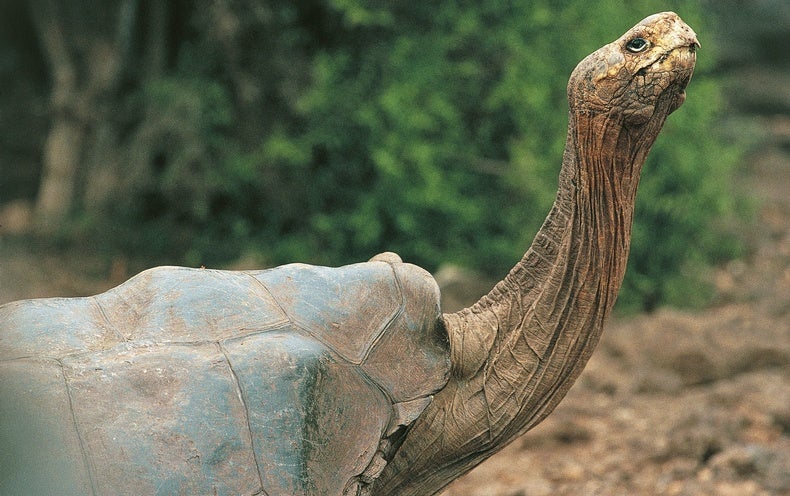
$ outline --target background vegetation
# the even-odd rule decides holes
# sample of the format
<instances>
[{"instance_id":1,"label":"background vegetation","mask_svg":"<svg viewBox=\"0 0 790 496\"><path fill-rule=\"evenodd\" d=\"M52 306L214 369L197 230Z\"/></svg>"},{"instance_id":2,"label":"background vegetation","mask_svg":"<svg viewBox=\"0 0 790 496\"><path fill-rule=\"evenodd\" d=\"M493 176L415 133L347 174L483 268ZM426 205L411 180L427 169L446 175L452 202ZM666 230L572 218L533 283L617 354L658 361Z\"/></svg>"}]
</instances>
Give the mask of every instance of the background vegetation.
<instances>
[{"instance_id":1,"label":"background vegetation","mask_svg":"<svg viewBox=\"0 0 790 496\"><path fill-rule=\"evenodd\" d=\"M674 9L699 33L703 48L685 106L671 117L643 172L629 269L620 299L620 308L649 309L664 304L704 303L703 268L737 256L743 248L737 234L739 204L732 183L741 148L721 133L724 102L711 29L715 19L697 3L663 1L519 0L506 2L317 0L302 1L204 0L193 1L115 0L105 2L40 0L0 5L1 162L0 205L16 200L33 201L37 239L55 239L157 263L218 266L253 253L265 266L295 261L337 265L362 260L387 249L431 270L450 262L501 277L526 249L553 201L567 122L565 87L569 73L580 59L651 13Z\"/></svg>"}]
</instances>

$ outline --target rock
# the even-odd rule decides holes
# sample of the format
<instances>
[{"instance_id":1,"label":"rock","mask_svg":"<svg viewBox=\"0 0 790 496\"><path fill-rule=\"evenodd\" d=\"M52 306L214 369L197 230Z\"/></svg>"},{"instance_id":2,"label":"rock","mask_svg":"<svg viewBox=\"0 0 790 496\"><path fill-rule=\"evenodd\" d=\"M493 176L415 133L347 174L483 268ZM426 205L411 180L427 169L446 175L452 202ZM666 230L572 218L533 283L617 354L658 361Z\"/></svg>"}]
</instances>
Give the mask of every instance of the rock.
<instances>
[{"instance_id":1,"label":"rock","mask_svg":"<svg viewBox=\"0 0 790 496\"><path fill-rule=\"evenodd\" d=\"M724 476L728 479L735 480L749 478L754 476L767 466L770 454L758 446L735 446L724 450L711 458L710 463L710 467L717 476Z\"/></svg>"}]
</instances>

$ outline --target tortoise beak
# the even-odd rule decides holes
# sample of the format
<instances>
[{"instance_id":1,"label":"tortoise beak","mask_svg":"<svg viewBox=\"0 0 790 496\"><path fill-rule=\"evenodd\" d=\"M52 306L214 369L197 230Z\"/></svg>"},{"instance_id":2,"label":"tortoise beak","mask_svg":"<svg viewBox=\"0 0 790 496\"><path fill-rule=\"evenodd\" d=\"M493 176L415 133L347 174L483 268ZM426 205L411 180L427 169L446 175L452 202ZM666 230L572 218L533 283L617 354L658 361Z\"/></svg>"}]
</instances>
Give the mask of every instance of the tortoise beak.
<instances>
[{"instance_id":1,"label":"tortoise beak","mask_svg":"<svg viewBox=\"0 0 790 496\"><path fill-rule=\"evenodd\" d=\"M690 45L690 49L692 52L696 52L696 50L701 48L701 45L699 41L695 37L692 41Z\"/></svg>"}]
</instances>

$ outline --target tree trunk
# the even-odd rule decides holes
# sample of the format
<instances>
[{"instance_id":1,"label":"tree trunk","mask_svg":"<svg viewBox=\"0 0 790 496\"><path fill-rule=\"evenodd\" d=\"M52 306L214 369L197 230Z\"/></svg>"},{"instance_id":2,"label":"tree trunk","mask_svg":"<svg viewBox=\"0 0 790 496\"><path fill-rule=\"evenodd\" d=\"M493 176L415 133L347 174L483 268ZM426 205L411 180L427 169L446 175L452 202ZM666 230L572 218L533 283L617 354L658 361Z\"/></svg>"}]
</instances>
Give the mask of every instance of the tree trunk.
<instances>
[{"instance_id":1,"label":"tree trunk","mask_svg":"<svg viewBox=\"0 0 790 496\"><path fill-rule=\"evenodd\" d=\"M85 162L84 170L89 180L83 181L82 206L88 211L96 211L104 207L114 194L118 193L122 186L123 162L120 157L121 139L116 113L117 103L120 98L117 89L128 60L133 50L133 34L138 16L138 0L121 0L117 7L117 16L116 29L103 39L97 39L86 54L90 56L88 86L85 90L86 100L92 102L91 121L97 124L91 133L84 158Z\"/></svg>"},{"instance_id":2,"label":"tree trunk","mask_svg":"<svg viewBox=\"0 0 790 496\"><path fill-rule=\"evenodd\" d=\"M65 116L56 118L46 140L43 159L44 163L43 175L35 207L36 224L39 231L46 234L56 232L71 210L73 205L76 176L84 141L85 131L84 126L74 119Z\"/></svg>"},{"instance_id":3,"label":"tree trunk","mask_svg":"<svg viewBox=\"0 0 790 496\"><path fill-rule=\"evenodd\" d=\"M42 179L35 207L35 219L37 229L45 233L55 232L73 206L75 180L84 142L85 128L77 113L76 71L61 24L56 11L57 5L52 0L38 0L30 3L30 11L42 49L48 60L52 75L52 86L50 100L54 116L52 126L46 141L43 157Z\"/></svg>"},{"instance_id":4,"label":"tree trunk","mask_svg":"<svg viewBox=\"0 0 790 496\"><path fill-rule=\"evenodd\" d=\"M117 139L113 121L115 91L121 78L125 61L129 55L138 9L138 0L122 0L104 5L100 16L85 15L97 7L90 2L74 2L68 5L54 0L34 0L28 6L41 47L50 68L52 83L50 101L53 117L42 158L42 176L35 207L36 229L43 234L51 234L58 230L76 205L79 193L83 193L94 206L110 195L114 182L117 148ZM81 165L86 159L89 163L90 180L86 180L81 188L77 188L79 175L85 168Z\"/></svg>"}]
</instances>

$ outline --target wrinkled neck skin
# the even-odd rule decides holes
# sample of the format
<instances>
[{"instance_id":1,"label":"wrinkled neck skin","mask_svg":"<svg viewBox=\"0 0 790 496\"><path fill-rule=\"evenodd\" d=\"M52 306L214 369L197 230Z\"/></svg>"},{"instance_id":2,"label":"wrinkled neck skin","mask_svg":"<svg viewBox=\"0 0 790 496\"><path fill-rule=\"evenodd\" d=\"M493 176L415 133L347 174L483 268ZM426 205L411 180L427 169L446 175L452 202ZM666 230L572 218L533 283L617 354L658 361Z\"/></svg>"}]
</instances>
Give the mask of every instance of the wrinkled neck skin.
<instances>
[{"instance_id":1,"label":"wrinkled neck skin","mask_svg":"<svg viewBox=\"0 0 790 496\"><path fill-rule=\"evenodd\" d=\"M588 113L570 114L569 130L556 199L547 218L524 257L494 289L471 307L456 314L445 316L458 376L471 377L482 372L490 383L499 370L498 363L517 348L539 370L543 364L552 366L548 379L567 388L586 362L596 343L602 325L614 304L624 275L629 249L635 198L642 165L657 135L644 128L633 132L608 115ZM528 388L533 396L543 396L543 388L554 389L532 376ZM539 416L538 421L551 411L553 405ZM524 404L521 410L531 410L530 405ZM509 370L519 368L506 363ZM535 424L529 421L524 425L528 428Z\"/></svg>"},{"instance_id":2,"label":"wrinkled neck skin","mask_svg":"<svg viewBox=\"0 0 790 496\"><path fill-rule=\"evenodd\" d=\"M571 110L557 197L548 216L524 257L494 289L470 308L443 317L451 345L453 372L447 387L440 391L412 429L376 484L373 494L423 495L435 493L544 419L566 394L582 370L596 346L623 279L628 255L635 197L641 168L674 102L666 99L646 123L631 128L625 125L622 118L604 111Z\"/></svg>"}]
</instances>

